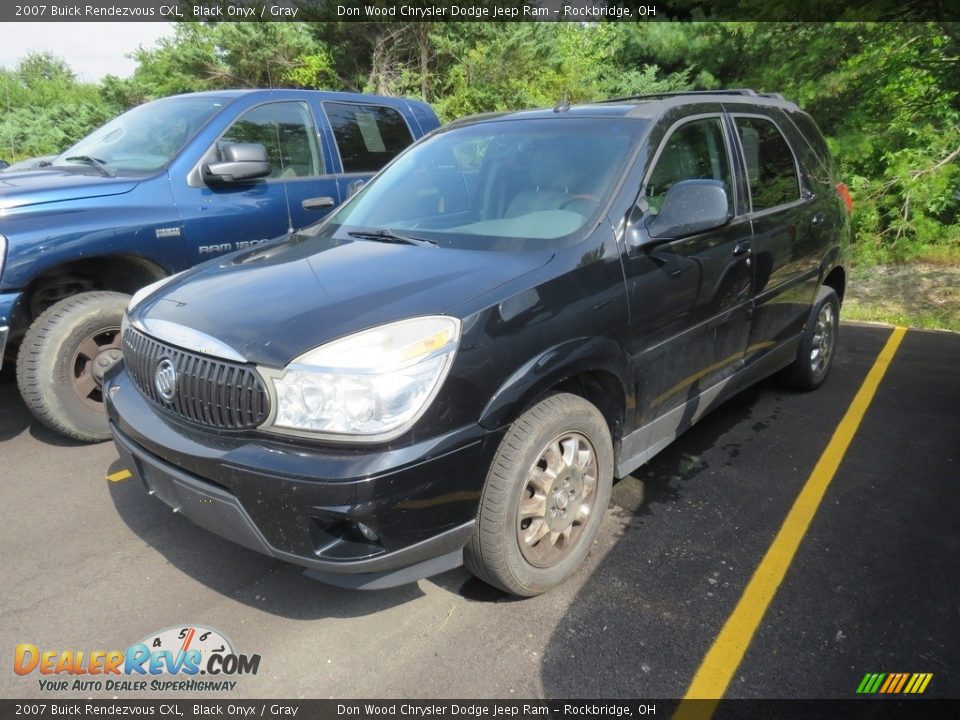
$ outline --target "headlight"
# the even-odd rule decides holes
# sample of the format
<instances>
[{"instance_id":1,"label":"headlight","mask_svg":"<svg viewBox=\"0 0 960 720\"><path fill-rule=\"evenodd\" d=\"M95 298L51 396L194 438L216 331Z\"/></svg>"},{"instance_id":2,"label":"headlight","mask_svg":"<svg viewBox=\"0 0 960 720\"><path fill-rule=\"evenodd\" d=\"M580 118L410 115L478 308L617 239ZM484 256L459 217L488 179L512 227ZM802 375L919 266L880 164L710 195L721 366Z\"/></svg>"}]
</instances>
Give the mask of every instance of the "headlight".
<instances>
[{"instance_id":1,"label":"headlight","mask_svg":"<svg viewBox=\"0 0 960 720\"><path fill-rule=\"evenodd\" d=\"M426 316L397 322L366 330L329 343L298 357L280 374L272 377L276 399L275 413L268 426L282 432L305 432L339 436L346 440L383 440L400 434L418 419L435 395L449 371L459 340L460 324L457 319L444 316Z\"/></svg>"},{"instance_id":2,"label":"headlight","mask_svg":"<svg viewBox=\"0 0 960 720\"><path fill-rule=\"evenodd\" d=\"M2 277L3 269L4 269L7 247L7 239L0 233L0 277Z\"/></svg>"}]
</instances>

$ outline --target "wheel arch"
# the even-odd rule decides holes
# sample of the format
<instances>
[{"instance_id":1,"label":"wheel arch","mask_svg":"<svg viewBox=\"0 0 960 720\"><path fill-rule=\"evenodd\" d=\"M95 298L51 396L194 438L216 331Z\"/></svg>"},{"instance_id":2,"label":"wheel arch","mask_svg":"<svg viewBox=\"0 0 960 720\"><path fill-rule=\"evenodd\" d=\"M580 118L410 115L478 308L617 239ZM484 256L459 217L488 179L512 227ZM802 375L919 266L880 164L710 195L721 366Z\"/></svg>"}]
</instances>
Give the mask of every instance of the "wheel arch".
<instances>
[{"instance_id":1,"label":"wheel arch","mask_svg":"<svg viewBox=\"0 0 960 720\"><path fill-rule=\"evenodd\" d=\"M839 301L842 306L846 282L846 274L844 268L838 265L830 270L823 280L822 284L831 288L836 292Z\"/></svg>"},{"instance_id":2,"label":"wheel arch","mask_svg":"<svg viewBox=\"0 0 960 720\"><path fill-rule=\"evenodd\" d=\"M527 409L549 394L564 392L580 396L597 407L606 419L616 451L623 433L628 401L626 378L627 361L619 345L607 338L579 338L553 347L528 360L505 381L493 396L481 414L480 424L491 429L498 428L511 423Z\"/></svg>"},{"instance_id":3,"label":"wheel arch","mask_svg":"<svg viewBox=\"0 0 960 720\"><path fill-rule=\"evenodd\" d=\"M824 258L820 265L820 271L821 285L825 285L833 289L836 293L842 306L846 284L846 272L843 263L844 257L839 245L834 245Z\"/></svg>"},{"instance_id":4,"label":"wheel arch","mask_svg":"<svg viewBox=\"0 0 960 720\"><path fill-rule=\"evenodd\" d=\"M48 307L62 299L81 292L100 290L131 294L142 287L169 275L168 269L153 261L137 255L129 254L87 257L59 264L42 272L27 285L24 292L26 302L24 306L29 316L24 323L29 324Z\"/></svg>"}]
</instances>

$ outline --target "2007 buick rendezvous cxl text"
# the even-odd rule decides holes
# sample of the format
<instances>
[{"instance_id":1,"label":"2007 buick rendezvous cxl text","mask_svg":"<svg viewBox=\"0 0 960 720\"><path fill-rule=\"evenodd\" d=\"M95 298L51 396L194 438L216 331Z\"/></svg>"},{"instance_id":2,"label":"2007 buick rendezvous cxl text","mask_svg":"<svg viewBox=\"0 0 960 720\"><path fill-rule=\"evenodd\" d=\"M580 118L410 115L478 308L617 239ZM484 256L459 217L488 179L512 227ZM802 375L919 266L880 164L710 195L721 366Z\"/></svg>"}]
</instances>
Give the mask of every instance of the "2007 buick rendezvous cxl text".
<instances>
[{"instance_id":1,"label":"2007 buick rendezvous cxl text","mask_svg":"<svg viewBox=\"0 0 960 720\"><path fill-rule=\"evenodd\" d=\"M306 567L313 577L341 585L374 588L409 582L465 563L477 577L519 596L541 593L573 574L591 548L614 481L639 467L724 398L777 371L801 390L819 387L831 367L845 282L841 248L848 242L850 199L812 119L783 98L744 90L626 98L596 104L468 118L445 126L401 154L356 196L319 224L260 247L217 259L144 289L132 299L122 328L124 361L108 374L105 393L111 428L122 457L155 495L194 522L239 544Z\"/></svg>"}]
</instances>

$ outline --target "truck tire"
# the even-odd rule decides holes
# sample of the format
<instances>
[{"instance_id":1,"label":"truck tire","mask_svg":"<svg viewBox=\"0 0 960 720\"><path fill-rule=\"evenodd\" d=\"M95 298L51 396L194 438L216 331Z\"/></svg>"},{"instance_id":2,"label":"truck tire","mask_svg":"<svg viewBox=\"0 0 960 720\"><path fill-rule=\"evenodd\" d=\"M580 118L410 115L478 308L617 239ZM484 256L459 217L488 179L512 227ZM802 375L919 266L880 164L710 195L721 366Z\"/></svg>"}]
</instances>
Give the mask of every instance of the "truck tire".
<instances>
[{"instance_id":1,"label":"truck tire","mask_svg":"<svg viewBox=\"0 0 960 720\"><path fill-rule=\"evenodd\" d=\"M593 404L573 394L554 394L537 403L514 422L505 435L490 468L482 494L477 523L465 549L465 563L469 571L483 581L515 595L526 597L538 595L563 582L579 568L591 547L602 522L612 489L613 453L611 437L605 418Z\"/></svg>"},{"instance_id":2,"label":"truck tire","mask_svg":"<svg viewBox=\"0 0 960 720\"><path fill-rule=\"evenodd\" d=\"M839 330L839 316L840 306L838 296L831 287L821 286L808 318L800 343L795 360L780 373L779 380L788 387L803 391L810 391L819 388L826 379L833 362Z\"/></svg>"},{"instance_id":3,"label":"truck tire","mask_svg":"<svg viewBox=\"0 0 960 720\"><path fill-rule=\"evenodd\" d=\"M87 442L103 441L110 438L101 388L103 373L121 358L120 327L129 296L121 293L96 291L77 294L56 303L43 312L28 329L20 348L17 360L17 381L22 398L35 417L52 430L72 438Z\"/></svg>"}]
</instances>

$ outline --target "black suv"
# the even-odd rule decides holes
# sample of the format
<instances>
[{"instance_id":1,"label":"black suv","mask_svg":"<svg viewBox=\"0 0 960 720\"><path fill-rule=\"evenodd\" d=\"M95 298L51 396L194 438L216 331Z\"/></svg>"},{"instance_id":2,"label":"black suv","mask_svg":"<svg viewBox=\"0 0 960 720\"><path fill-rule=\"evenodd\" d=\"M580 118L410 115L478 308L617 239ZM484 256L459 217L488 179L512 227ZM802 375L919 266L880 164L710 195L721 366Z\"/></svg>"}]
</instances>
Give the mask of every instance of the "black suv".
<instances>
[{"instance_id":1,"label":"black suv","mask_svg":"<svg viewBox=\"0 0 960 720\"><path fill-rule=\"evenodd\" d=\"M823 384L833 358L845 281L841 248L848 242L850 200L812 118L780 97L743 90L623 98L594 104L475 117L449 124L406 150L343 207L308 229L194 268L142 290L131 301L122 331L124 359L105 380L110 426L122 457L153 494L196 523L249 548L305 566L313 577L349 587L377 588L407 582L465 564L476 576L511 593L534 596L565 580L582 564L602 521L613 481L634 471L725 398L776 371L803 390Z\"/></svg>"}]
</instances>

